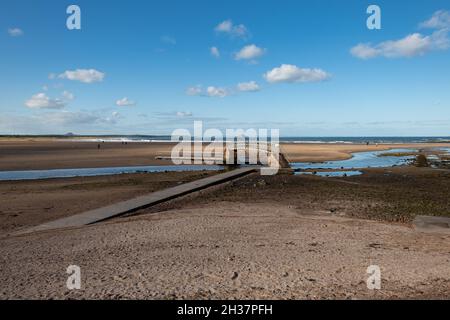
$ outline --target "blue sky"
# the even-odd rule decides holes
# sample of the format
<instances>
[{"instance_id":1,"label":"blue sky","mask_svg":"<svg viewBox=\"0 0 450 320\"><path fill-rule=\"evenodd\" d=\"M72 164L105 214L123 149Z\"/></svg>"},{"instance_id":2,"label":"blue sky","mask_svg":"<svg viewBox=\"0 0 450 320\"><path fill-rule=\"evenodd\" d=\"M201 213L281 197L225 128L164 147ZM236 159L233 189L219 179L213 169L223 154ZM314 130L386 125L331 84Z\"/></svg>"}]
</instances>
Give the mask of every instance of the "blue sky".
<instances>
[{"instance_id":1,"label":"blue sky","mask_svg":"<svg viewBox=\"0 0 450 320\"><path fill-rule=\"evenodd\" d=\"M63 134L70 131L79 134L169 134L175 128L191 128L194 120L203 120L206 127L229 128L278 128L283 136L450 135L450 5L448 1L365 1L357 0L299 1L209 1L205 0L187 1L43 1L5 0L0 3L0 134ZM81 7L81 30L67 30L66 25L66 9L71 3ZM368 30L366 8L372 3L381 7L382 30Z\"/></svg>"}]
</instances>

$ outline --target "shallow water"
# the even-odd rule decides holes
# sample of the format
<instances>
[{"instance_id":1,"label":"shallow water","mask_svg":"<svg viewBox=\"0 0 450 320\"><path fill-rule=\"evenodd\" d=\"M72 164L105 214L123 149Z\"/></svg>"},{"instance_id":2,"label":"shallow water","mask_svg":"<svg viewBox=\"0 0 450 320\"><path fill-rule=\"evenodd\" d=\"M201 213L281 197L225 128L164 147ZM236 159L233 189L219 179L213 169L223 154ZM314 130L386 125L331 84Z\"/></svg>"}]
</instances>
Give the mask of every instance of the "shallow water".
<instances>
[{"instance_id":1,"label":"shallow water","mask_svg":"<svg viewBox=\"0 0 450 320\"><path fill-rule=\"evenodd\" d=\"M320 163L304 163L300 162L292 163L291 167L295 169L360 169L372 167L372 168L383 167L391 167L405 164L407 161L416 158L413 156L379 156L380 154L393 153L414 152L417 150L411 149L393 149L395 150L383 151L374 151L353 153L353 157L347 160L331 161Z\"/></svg>"},{"instance_id":2,"label":"shallow water","mask_svg":"<svg viewBox=\"0 0 450 320\"><path fill-rule=\"evenodd\" d=\"M322 177L339 177L354 176L361 175L364 173L360 171L326 171L324 172L316 172L315 174L312 172L297 172L294 174L299 175L314 175L312 174Z\"/></svg>"},{"instance_id":3,"label":"shallow water","mask_svg":"<svg viewBox=\"0 0 450 320\"><path fill-rule=\"evenodd\" d=\"M55 178L60 178L79 177L92 176L113 175L130 173L149 172L163 172L167 171L171 172L190 171L204 171L209 170L216 171L223 170L224 166L212 165L171 165L169 166L145 166L123 167L86 168L74 169L62 169L42 170L20 171L0 171L0 181L13 180L31 180Z\"/></svg>"}]
</instances>

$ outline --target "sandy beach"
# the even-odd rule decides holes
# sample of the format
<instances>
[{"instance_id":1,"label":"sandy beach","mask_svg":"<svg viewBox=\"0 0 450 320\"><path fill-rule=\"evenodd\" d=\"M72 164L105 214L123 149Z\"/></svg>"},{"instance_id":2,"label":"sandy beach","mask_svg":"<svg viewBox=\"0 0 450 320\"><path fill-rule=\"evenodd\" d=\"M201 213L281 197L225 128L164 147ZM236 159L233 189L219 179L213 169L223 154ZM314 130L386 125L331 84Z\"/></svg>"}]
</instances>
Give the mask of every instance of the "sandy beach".
<instances>
[{"instance_id":1,"label":"sandy beach","mask_svg":"<svg viewBox=\"0 0 450 320\"><path fill-rule=\"evenodd\" d=\"M169 142L143 143L131 143L123 144L119 142L87 142L73 141L69 139L60 140L56 139L0 139L0 170L37 170L71 168L85 168L131 166L168 165L171 161L155 159L159 156L170 156L174 144ZM280 149L290 162L305 161L317 161L349 159L352 152L375 151L403 148L417 148L450 147L450 143L394 144L373 145L353 144L306 144L282 143Z\"/></svg>"},{"instance_id":2,"label":"sandy beach","mask_svg":"<svg viewBox=\"0 0 450 320\"><path fill-rule=\"evenodd\" d=\"M63 140L43 139L32 140L30 139L11 139L7 140L0 140L0 170L40 170L47 169L80 168L112 167L127 166L168 165L170 161L163 161L155 159L157 155L169 155L173 144L169 143L133 143L123 144L119 142L97 143L99 142L84 142Z\"/></svg>"},{"instance_id":3,"label":"sandy beach","mask_svg":"<svg viewBox=\"0 0 450 320\"><path fill-rule=\"evenodd\" d=\"M415 230L411 223L416 215L450 216L450 170L409 167L366 169L360 177L328 178L284 174L265 177L256 174L139 211L136 215L118 218L84 227L13 236L12 232L41 223L204 177L215 172L154 173L28 181L0 182L0 247L1 283L0 298L65 299L237 299L371 299L432 298L445 299L450 296L450 233L425 233ZM0 145L0 170L14 170L155 164L154 156L170 151L170 144L129 144L104 143L99 151L95 142L3 141ZM422 148L436 145L394 145L390 146L291 144L281 146L290 161L318 161L349 158L353 151L377 150L408 147ZM76 264L82 269L82 290L70 291L66 288L66 267ZM368 290L366 268L371 265L380 265L382 272L382 291Z\"/></svg>"}]
</instances>

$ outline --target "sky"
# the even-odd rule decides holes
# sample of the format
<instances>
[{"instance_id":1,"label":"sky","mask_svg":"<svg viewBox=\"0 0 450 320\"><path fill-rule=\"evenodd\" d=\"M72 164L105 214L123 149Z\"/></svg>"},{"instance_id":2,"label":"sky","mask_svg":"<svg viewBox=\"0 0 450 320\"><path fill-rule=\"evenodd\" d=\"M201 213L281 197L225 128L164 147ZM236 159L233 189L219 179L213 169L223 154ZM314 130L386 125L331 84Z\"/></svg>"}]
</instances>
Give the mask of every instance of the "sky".
<instances>
[{"instance_id":1,"label":"sky","mask_svg":"<svg viewBox=\"0 0 450 320\"><path fill-rule=\"evenodd\" d=\"M282 136L449 136L450 131L450 4L448 0L387 1L337 0L317 1L257 0L177 0L127 1L3 0L0 4L0 134L169 134L176 128L193 128L194 121L203 121L205 128L257 128L279 129ZM66 23L69 16L66 11L72 3L81 9L81 30L68 30ZM381 29L368 29L367 24L369 5L378 5L381 13Z\"/></svg>"}]
</instances>

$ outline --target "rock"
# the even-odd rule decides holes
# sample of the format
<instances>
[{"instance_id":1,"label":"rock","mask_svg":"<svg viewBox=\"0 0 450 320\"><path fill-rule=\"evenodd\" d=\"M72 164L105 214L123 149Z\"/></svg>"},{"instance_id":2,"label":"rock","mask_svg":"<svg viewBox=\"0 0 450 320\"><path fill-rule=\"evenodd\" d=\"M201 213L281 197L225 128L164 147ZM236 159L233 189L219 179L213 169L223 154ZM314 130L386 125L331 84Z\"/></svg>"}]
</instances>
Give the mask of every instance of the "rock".
<instances>
[{"instance_id":1,"label":"rock","mask_svg":"<svg viewBox=\"0 0 450 320\"><path fill-rule=\"evenodd\" d=\"M260 179L257 183L258 186L262 187L267 185L266 181L261 179L261 181Z\"/></svg>"}]
</instances>

